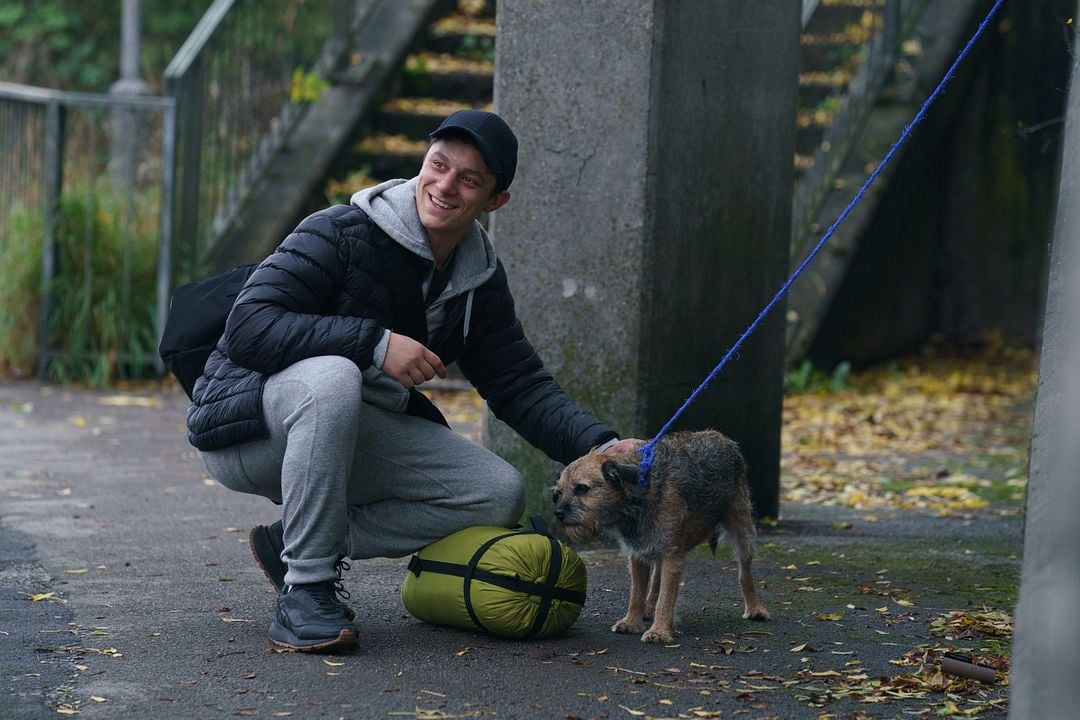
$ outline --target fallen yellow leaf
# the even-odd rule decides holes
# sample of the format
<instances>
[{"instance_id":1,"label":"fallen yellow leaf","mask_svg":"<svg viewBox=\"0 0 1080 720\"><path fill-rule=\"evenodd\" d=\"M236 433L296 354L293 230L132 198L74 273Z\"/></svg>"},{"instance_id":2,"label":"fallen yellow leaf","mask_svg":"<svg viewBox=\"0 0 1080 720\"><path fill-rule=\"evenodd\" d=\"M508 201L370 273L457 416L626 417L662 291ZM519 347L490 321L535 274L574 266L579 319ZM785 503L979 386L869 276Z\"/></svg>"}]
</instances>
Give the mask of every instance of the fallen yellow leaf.
<instances>
[{"instance_id":1,"label":"fallen yellow leaf","mask_svg":"<svg viewBox=\"0 0 1080 720\"><path fill-rule=\"evenodd\" d=\"M161 399L154 397L126 396L119 395L102 397L97 402L102 405L118 407L121 406L134 406L141 407L158 408L162 406Z\"/></svg>"}]
</instances>

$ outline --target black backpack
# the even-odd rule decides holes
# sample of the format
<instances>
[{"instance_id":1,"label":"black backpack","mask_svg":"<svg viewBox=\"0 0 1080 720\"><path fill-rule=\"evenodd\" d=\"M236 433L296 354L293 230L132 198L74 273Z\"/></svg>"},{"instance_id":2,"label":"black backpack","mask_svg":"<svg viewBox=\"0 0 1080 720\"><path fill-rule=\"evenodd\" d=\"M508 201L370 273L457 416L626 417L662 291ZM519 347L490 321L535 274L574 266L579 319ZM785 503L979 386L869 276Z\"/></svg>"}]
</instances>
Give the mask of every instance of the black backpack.
<instances>
[{"instance_id":1,"label":"black backpack","mask_svg":"<svg viewBox=\"0 0 1080 720\"><path fill-rule=\"evenodd\" d=\"M159 354L166 368L174 375L191 399L196 380L202 375L206 361L224 332L227 317L239 292L248 278L258 266L259 262L251 262L213 276L178 287L172 295L169 312L159 347Z\"/></svg>"}]
</instances>

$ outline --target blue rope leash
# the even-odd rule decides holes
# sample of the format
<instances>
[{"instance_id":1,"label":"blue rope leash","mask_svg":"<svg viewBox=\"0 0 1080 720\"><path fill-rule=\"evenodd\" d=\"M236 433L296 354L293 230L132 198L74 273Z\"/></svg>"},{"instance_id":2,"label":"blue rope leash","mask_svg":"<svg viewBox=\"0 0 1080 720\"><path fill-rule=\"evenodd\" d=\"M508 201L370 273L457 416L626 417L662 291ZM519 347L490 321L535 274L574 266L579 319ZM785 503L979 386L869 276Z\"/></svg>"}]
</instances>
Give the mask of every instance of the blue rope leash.
<instances>
[{"instance_id":1,"label":"blue rope leash","mask_svg":"<svg viewBox=\"0 0 1080 720\"><path fill-rule=\"evenodd\" d=\"M859 202L902 145L910 136L915 126L923 120L929 108L942 92L1005 0L997 0L966 45L958 55L936 88L925 101L918 112L867 179L859 191L807 256L753 322L723 357L720 362L651 440L642 447L638 483L639 496L648 488L648 480L654 459L655 447L660 438L669 431L675 422L709 385L773 308L787 293L794 282L816 257L841 224Z\"/></svg>"}]
</instances>

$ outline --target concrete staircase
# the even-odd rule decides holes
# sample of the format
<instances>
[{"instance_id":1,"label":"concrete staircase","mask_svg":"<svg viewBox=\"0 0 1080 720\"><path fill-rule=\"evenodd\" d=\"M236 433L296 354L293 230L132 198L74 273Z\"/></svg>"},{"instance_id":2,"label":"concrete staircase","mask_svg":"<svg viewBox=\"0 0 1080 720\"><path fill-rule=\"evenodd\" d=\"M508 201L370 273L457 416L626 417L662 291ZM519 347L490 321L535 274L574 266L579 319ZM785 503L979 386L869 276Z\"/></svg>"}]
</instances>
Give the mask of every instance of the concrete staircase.
<instances>
[{"instance_id":1,"label":"concrete staircase","mask_svg":"<svg viewBox=\"0 0 1080 720\"><path fill-rule=\"evenodd\" d=\"M427 146L427 136L445 116L459 109L492 109L496 5L494 0L461 0L454 3L446 3L422 35L414 51L409 54L376 110L358 130L342 172L327 182L326 197L330 202L346 202L355 190L386 179L415 176Z\"/></svg>"},{"instance_id":2,"label":"concrete staircase","mask_svg":"<svg viewBox=\"0 0 1080 720\"><path fill-rule=\"evenodd\" d=\"M416 173L427 143L427 136L445 115L462 108L491 109L496 33L496 0L463 0L444 4L443 10L427 27L416 49L407 57L391 88L373 116L360 127L343 169L326 183L326 198L334 202L346 202L354 190L393 177L411 177ZM799 85L796 154L793 160L797 179L814 164L814 157L825 131L841 107L841 100L866 53L866 45L880 27L884 0L822 0L802 35L802 52Z\"/></svg>"},{"instance_id":3,"label":"concrete staircase","mask_svg":"<svg viewBox=\"0 0 1080 720\"><path fill-rule=\"evenodd\" d=\"M795 213L791 252L793 263L801 260L840 211L917 109L927 78L940 78L950 53L954 52L975 0L901 0L905 21L886 24L887 0L819 0L802 33L793 174L795 185ZM351 123L353 133L334 145L334 161L320 181L310 185L304 211L280 219L292 223L302 215L335 202L346 202L355 191L390 178L414 176L419 169L429 134L444 116L459 108L492 108L497 0L426 0L425 21L417 25L397 63L383 65L378 87ZM888 180L887 173L879 178L877 192L867 197L815 263L809 278L797 283L788 299L788 361L797 360L812 340ZM889 77L883 88L867 93L864 81L871 63L871 40L891 26L903 51L883 66ZM251 258L267 253L288 228L280 221L280 228L255 234L265 242L261 248L244 249ZM342 131L345 121L339 118L334 131ZM862 110L850 111L860 102Z\"/></svg>"}]
</instances>

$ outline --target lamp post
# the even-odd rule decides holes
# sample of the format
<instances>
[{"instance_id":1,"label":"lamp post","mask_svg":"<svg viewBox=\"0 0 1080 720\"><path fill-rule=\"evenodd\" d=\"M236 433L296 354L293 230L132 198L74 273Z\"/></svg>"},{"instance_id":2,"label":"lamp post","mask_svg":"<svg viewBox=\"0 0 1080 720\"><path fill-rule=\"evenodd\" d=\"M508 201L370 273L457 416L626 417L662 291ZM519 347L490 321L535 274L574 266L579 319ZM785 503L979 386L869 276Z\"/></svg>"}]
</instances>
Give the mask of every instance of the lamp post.
<instances>
[{"instance_id":1,"label":"lamp post","mask_svg":"<svg viewBox=\"0 0 1080 720\"><path fill-rule=\"evenodd\" d=\"M120 72L120 79L110 86L110 93L116 95L144 95L150 93L151 87L140 79L139 66L141 51L141 0L123 0ZM137 112L126 108L117 108L112 115L113 125L111 139L110 167L124 191L130 191L134 185L140 125Z\"/></svg>"}]
</instances>

